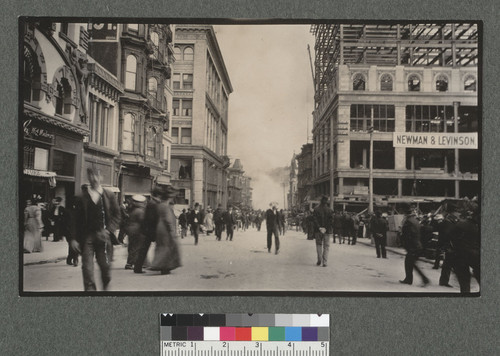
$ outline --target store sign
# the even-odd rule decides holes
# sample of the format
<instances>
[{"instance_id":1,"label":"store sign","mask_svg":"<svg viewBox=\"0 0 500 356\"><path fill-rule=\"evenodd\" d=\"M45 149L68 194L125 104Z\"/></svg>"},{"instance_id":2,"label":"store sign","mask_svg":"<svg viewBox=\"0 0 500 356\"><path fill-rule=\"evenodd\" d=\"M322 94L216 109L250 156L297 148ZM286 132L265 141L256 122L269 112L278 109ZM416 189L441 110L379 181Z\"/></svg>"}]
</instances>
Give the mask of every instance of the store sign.
<instances>
[{"instance_id":1,"label":"store sign","mask_svg":"<svg viewBox=\"0 0 500 356\"><path fill-rule=\"evenodd\" d=\"M405 133L395 132L393 136L393 147L420 148L452 149L478 149L478 137L477 132L471 133Z\"/></svg>"},{"instance_id":2,"label":"store sign","mask_svg":"<svg viewBox=\"0 0 500 356\"><path fill-rule=\"evenodd\" d=\"M48 178L52 177L56 177L56 173L55 172L45 171L30 169L24 169L23 172L26 175L38 177L44 177Z\"/></svg>"},{"instance_id":3,"label":"store sign","mask_svg":"<svg viewBox=\"0 0 500 356\"><path fill-rule=\"evenodd\" d=\"M24 121L23 126L24 137L27 138L39 141L47 142L48 143L52 143L54 139L55 136L47 130L42 128L36 127L36 126L32 124L32 120L26 120L28 121Z\"/></svg>"}]
</instances>

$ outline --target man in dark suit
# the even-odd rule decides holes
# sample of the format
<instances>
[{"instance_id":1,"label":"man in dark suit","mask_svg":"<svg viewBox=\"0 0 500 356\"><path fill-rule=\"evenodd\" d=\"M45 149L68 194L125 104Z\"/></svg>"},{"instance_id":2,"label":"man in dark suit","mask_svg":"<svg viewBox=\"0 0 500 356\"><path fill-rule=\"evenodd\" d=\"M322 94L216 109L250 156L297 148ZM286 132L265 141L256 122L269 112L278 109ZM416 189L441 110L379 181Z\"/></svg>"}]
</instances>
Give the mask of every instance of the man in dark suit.
<instances>
[{"instance_id":1,"label":"man in dark suit","mask_svg":"<svg viewBox=\"0 0 500 356\"><path fill-rule=\"evenodd\" d=\"M400 283L412 285L413 281L413 269L421 276L424 286L426 286L430 281L416 264L418 258L422 253L423 247L422 245L420 231L421 233L420 225L410 205L405 203L402 208L402 209L406 216L403 221L401 231L401 240L407 252L405 259L405 279L400 281Z\"/></svg>"},{"instance_id":2,"label":"man in dark suit","mask_svg":"<svg viewBox=\"0 0 500 356\"><path fill-rule=\"evenodd\" d=\"M330 242L330 238L333 234L334 212L328 205L328 197L324 195L321 199L320 205L315 209L313 214L316 245L317 251L317 266L327 267Z\"/></svg>"},{"instance_id":3,"label":"man in dark suit","mask_svg":"<svg viewBox=\"0 0 500 356\"><path fill-rule=\"evenodd\" d=\"M197 203L195 203L194 208L191 212L189 218L189 222L190 222L195 241L195 245L198 245L199 231L200 225L203 221L203 217L200 209L200 205Z\"/></svg>"},{"instance_id":4,"label":"man in dark suit","mask_svg":"<svg viewBox=\"0 0 500 356\"><path fill-rule=\"evenodd\" d=\"M228 210L224 215L224 222L226 226L226 240L228 240L232 241L234 232L234 226L235 226L237 222L235 214L234 215L232 206L228 206Z\"/></svg>"},{"instance_id":5,"label":"man in dark suit","mask_svg":"<svg viewBox=\"0 0 500 356\"><path fill-rule=\"evenodd\" d=\"M224 228L224 212L223 212L221 204L219 204L213 215L213 219L215 226L215 230L216 240L220 242L221 238L222 232Z\"/></svg>"},{"instance_id":6,"label":"man in dark suit","mask_svg":"<svg viewBox=\"0 0 500 356\"><path fill-rule=\"evenodd\" d=\"M61 205L62 199L61 197L57 197L54 199L54 203L50 213L50 219L52 223L53 233L54 234L53 239L54 242L62 240L65 232L65 222L66 218L65 214L66 214L64 206Z\"/></svg>"},{"instance_id":7,"label":"man in dark suit","mask_svg":"<svg viewBox=\"0 0 500 356\"><path fill-rule=\"evenodd\" d=\"M279 235L279 230L280 218L276 203L270 203L271 208L266 211L266 216L267 238L267 242L268 252L271 253L272 241L272 236L274 233L275 241L275 254L279 253L280 246Z\"/></svg>"},{"instance_id":8,"label":"man in dark suit","mask_svg":"<svg viewBox=\"0 0 500 356\"><path fill-rule=\"evenodd\" d=\"M94 255L100 268L102 281L104 290L107 290L111 278L110 269L110 258L108 250L108 246L111 244L110 235L118 229L120 224L120 211L118 203L115 196L112 192L105 190L101 185L101 175L100 171L94 168L87 168L87 174L90 185L75 202L74 207L75 209L73 233L71 235L75 237L71 242L72 248L82 254L82 267L84 287L85 291L97 291L94 275Z\"/></svg>"}]
</instances>

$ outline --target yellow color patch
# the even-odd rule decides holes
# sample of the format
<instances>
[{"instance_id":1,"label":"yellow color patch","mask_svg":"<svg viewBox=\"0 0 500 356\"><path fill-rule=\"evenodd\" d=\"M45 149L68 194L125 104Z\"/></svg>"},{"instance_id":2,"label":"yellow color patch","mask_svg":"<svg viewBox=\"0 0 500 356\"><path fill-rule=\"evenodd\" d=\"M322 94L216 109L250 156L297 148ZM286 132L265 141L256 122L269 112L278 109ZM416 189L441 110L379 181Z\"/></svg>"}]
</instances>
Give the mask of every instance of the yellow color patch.
<instances>
[{"instance_id":1,"label":"yellow color patch","mask_svg":"<svg viewBox=\"0 0 500 356\"><path fill-rule=\"evenodd\" d=\"M268 327L252 327L252 341L268 341L269 337Z\"/></svg>"}]
</instances>

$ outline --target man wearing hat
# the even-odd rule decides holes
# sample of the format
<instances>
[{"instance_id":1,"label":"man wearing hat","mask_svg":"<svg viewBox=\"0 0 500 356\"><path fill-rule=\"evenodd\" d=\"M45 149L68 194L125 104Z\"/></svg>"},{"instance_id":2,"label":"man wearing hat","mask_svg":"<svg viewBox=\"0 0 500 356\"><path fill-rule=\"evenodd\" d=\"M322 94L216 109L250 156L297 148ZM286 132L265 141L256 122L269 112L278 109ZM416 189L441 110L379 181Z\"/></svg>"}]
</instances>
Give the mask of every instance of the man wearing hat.
<instances>
[{"instance_id":1,"label":"man wearing hat","mask_svg":"<svg viewBox=\"0 0 500 356\"><path fill-rule=\"evenodd\" d=\"M145 238L145 236L142 230L142 225L144 220L146 204L146 198L142 195L133 195L131 199L131 206L129 210L127 222L125 230L129 240L128 247L128 255L125 269L132 270Z\"/></svg>"},{"instance_id":2,"label":"man wearing hat","mask_svg":"<svg viewBox=\"0 0 500 356\"><path fill-rule=\"evenodd\" d=\"M235 214L233 213L233 209L231 205L228 206L228 210L224 215L224 222L226 226L226 240L228 240L233 241L234 227L237 223Z\"/></svg>"},{"instance_id":3,"label":"man wearing hat","mask_svg":"<svg viewBox=\"0 0 500 356\"><path fill-rule=\"evenodd\" d=\"M118 229L120 222L120 209L114 193L105 189L101 185L101 174L99 170L93 167L87 169L87 174L90 185L82 193L81 197L75 200L75 212L71 245L74 250L82 253L82 267L84 287L85 291L97 291L94 275L94 255L100 268L102 281L104 290L106 290L111 279L110 268L110 258L108 250L111 243L110 235Z\"/></svg>"},{"instance_id":4,"label":"man wearing hat","mask_svg":"<svg viewBox=\"0 0 500 356\"><path fill-rule=\"evenodd\" d=\"M224 228L224 215L221 204L219 204L213 215L213 219L215 224L215 230L216 240L221 242L221 238L222 232Z\"/></svg>"},{"instance_id":5,"label":"man wearing hat","mask_svg":"<svg viewBox=\"0 0 500 356\"><path fill-rule=\"evenodd\" d=\"M193 211L190 214L189 219L194 237L195 241L195 245L198 245L199 233L200 226L203 222L203 218L200 207L199 203L195 203Z\"/></svg>"},{"instance_id":6,"label":"man wearing hat","mask_svg":"<svg viewBox=\"0 0 500 356\"><path fill-rule=\"evenodd\" d=\"M374 240L375 244L377 258L387 258L386 251L386 245L387 237L388 225L387 221L383 218L380 210L375 211L375 216L372 220L370 225Z\"/></svg>"},{"instance_id":7,"label":"man wearing hat","mask_svg":"<svg viewBox=\"0 0 500 356\"><path fill-rule=\"evenodd\" d=\"M316 244L317 254L317 266L327 267L330 239L333 234L333 228L334 212L328 205L328 196L322 196L319 206L315 209L313 214L314 220L314 227Z\"/></svg>"},{"instance_id":8,"label":"man wearing hat","mask_svg":"<svg viewBox=\"0 0 500 356\"><path fill-rule=\"evenodd\" d=\"M274 233L275 241L275 254L278 255L280 247L279 232L280 217L277 208L278 203L272 202L274 203L270 203L270 208L266 212L266 217L267 239L267 244L268 252L271 253L272 241L272 236Z\"/></svg>"},{"instance_id":9,"label":"man wearing hat","mask_svg":"<svg viewBox=\"0 0 500 356\"><path fill-rule=\"evenodd\" d=\"M423 249L420 232L421 231L419 223L410 204L404 203L401 210L405 213L405 217L402 223L401 234L401 240L407 252L405 259L405 279L400 281L400 283L412 285L413 281L413 269L421 276L424 287L429 283L429 279L424 274L416 264L418 258L421 254Z\"/></svg>"}]
</instances>

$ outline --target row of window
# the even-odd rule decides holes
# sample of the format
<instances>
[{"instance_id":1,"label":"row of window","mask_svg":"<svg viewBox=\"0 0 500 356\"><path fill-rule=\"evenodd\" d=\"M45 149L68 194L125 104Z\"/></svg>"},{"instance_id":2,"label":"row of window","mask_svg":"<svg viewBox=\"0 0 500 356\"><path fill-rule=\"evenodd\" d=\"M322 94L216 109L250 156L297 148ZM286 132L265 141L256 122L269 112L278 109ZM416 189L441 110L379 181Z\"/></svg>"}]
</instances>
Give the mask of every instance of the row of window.
<instances>
[{"instance_id":1,"label":"row of window","mask_svg":"<svg viewBox=\"0 0 500 356\"><path fill-rule=\"evenodd\" d=\"M161 156L162 138L162 130L154 126L149 126L145 128L145 133L146 139L143 143L143 135L140 126L139 120L131 113L126 113L123 118L122 135L122 140L121 151L130 151L142 153L144 152L143 146L145 142L145 150L147 155L151 157L160 158Z\"/></svg>"},{"instance_id":2,"label":"row of window","mask_svg":"<svg viewBox=\"0 0 500 356\"><path fill-rule=\"evenodd\" d=\"M193 89L193 74L189 73L182 73L184 74L178 73L174 73L172 77L173 83L173 89Z\"/></svg>"},{"instance_id":3,"label":"row of window","mask_svg":"<svg viewBox=\"0 0 500 356\"><path fill-rule=\"evenodd\" d=\"M175 46L174 49L174 53L176 60L181 61L193 61L194 59L194 50L192 46Z\"/></svg>"},{"instance_id":4,"label":"row of window","mask_svg":"<svg viewBox=\"0 0 500 356\"><path fill-rule=\"evenodd\" d=\"M173 99L172 106L173 114L171 115L176 116L180 116L191 117L192 115L192 99Z\"/></svg>"},{"instance_id":5,"label":"row of window","mask_svg":"<svg viewBox=\"0 0 500 356\"><path fill-rule=\"evenodd\" d=\"M366 78L364 74L360 73L356 73L353 77L352 84L353 91L362 91L366 90ZM421 79L419 75L415 74L408 75L407 88L408 91L421 91ZM393 76L385 72L380 78L380 91L393 91ZM435 86L436 91L444 92L448 91L448 86L449 80L447 76L443 74L441 74L436 77ZM470 74L465 77L463 83L463 90L475 92L477 90L476 79L474 75Z\"/></svg>"},{"instance_id":6,"label":"row of window","mask_svg":"<svg viewBox=\"0 0 500 356\"><path fill-rule=\"evenodd\" d=\"M173 145L174 144L191 144L192 140L192 130L191 128L181 127L172 127L172 131L171 136Z\"/></svg>"},{"instance_id":7,"label":"row of window","mask_svg":"<svg viewBox=\"0 0 500 356\"><path fill-rule=\"evenodd\" d=\"M62 151L54 149L50 151L47 149L34 146L26 143L23 150L23 169L32 169L45 171L49 170L49 152L52 157L52 165L50 169L58 175L62 176L73 177L75 174L76 155Z\"/></svg>"}]
</instances>

